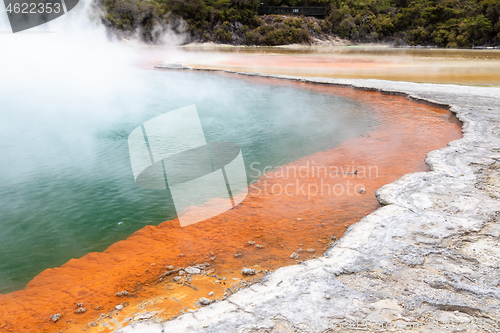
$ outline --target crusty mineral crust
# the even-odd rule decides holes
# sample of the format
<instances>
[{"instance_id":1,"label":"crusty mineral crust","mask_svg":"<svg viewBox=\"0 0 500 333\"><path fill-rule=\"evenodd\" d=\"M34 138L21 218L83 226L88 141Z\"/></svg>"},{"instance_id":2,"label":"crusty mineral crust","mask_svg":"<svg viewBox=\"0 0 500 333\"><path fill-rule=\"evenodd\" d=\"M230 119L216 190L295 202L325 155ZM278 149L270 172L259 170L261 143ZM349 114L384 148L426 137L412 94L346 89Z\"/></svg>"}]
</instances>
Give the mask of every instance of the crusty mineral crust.
<instances>
[{"instance_id":1,"label":"crusty mineral crust","mask_svg":"<svg viewBox=\"0 0 500 333\"><path fill-rule=\"evenodd\" d=\"M133 323L118 332L215 332L348 332L340 327L341 321L362 320L369 322L390 322L394 325L415 322L466 322L475 319L500 319L500 88L491 88L427 84L374 80L322 79L260 74L239 73L325 84L332 84L405 95L412 99L449 107L463 123L463 138L452 142L445 148L430 152L425 159L433 171L409 174L379 189L376 194L379 201L384 206L350 227L343 237L320 258L307 261L300 265L283 267L270 274L261 282L232 295L225 300L163 323L153 321ZM418 332L450 332L445 328L436 329L428 325L417 329ZM500 332L500 327L490 330L474 327L461 332ZM385 331L404 331L393 327Z\"/></svg>"}]
</instances>

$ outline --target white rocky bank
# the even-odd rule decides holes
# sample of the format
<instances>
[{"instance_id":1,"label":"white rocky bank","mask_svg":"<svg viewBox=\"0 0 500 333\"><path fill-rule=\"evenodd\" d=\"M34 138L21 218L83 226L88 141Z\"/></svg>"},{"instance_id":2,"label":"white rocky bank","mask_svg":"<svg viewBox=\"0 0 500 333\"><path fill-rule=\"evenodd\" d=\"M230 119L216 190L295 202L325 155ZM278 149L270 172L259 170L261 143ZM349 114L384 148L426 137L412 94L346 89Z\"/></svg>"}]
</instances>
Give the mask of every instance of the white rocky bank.
<instances>
[{"instance_id":1,"label":"white rocky bank","mask_svg":"<svg viewBox=\"0 0 500 333\"><path fill-rule=\"evenodd\" d=\"M372 80L349 80L272 76L309 82L351 86L356 88L403 94L412 99L448 106L463 123L463 138L452 142L445 148L430 152L425 159L433 171L408 174L395 182L379 189L376 194L383 207L351 226L343 237L321 257L298 265L281 268L269 275L262 281L232 295L225 300L207 306L167 322L134 322L118 332L177 333L200 332L313 332L406 331L413 326L417 332L493 332L500 331L493 320L500 320L500 94L500 88L491 88L428 84ZM357 331L353 326L357 320Z\"/></svg>"}]
</instances>

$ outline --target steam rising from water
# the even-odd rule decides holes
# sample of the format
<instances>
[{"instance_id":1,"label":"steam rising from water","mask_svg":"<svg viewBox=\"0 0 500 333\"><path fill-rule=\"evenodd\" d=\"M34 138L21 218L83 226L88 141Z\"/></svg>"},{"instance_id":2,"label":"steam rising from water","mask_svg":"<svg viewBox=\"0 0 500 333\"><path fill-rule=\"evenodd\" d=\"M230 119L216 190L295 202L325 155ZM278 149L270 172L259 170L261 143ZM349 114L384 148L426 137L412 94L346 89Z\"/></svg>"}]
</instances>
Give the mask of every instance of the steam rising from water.
<instances>
[{"instance_id":1,"label":"steam rising from water","mask_svg":"<svg viewBox=\"0 0 500 333\"><path fill-rule=\"evenodd\" d=\"M29 169L24 174L29 174L30 169L40 168L40 158L59 151L57 158L72 158L70 150L66 156L60 156L60 145L68 146L77 145L88 150L88 158L93 158L91 153L93 142L89 127L105 126L125 118L133 122L143 109L147 88L140 70L133 68L137 63L144 46L111 40L99 18L102 13L91 5L90 1L81 1L75 9L55 20L43 25L20 33L12 34L5 11L0 11L0 44L2 48L0 55L0 114L2 118L0 125L0 147L10 147L9 142L29 142L31 158L22 161L10 155L1 160L16 164L15 170ZM39 135L43 133L54 132L50 142L44 140L48 135ZM171 34L165 33L165 41L172 41Z\"/></svg>"}]
</instances>

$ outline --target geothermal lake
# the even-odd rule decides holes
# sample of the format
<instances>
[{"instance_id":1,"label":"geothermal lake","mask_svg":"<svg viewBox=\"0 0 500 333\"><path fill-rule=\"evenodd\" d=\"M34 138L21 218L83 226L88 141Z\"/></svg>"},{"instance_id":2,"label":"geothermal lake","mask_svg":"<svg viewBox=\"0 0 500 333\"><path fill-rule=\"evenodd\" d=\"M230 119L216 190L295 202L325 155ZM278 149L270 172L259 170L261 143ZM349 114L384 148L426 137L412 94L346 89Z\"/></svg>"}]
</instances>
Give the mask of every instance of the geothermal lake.
<instances>
[{"instance_id":1,"label":"geothermal lake","mask_svg":"<svg viewBox=\"0 0 500 333\"><path fill-rule=\"evenodd\" d=\"M462 135L460 125L448 110L415 103L404 97L337 87L231 74L188 71L165 71L137 68L128 63L115 66L123 52L119 49L103 61L101 54L86 53L81 66L56 61L50 66L43 65L53 56L41 53L37 63L14 67L0 61L6 73L15 67L15 75L0 77L1 95L0 151L2 232L0 236L0 293L0 320L6 328L31 330L83 330L105 313L111 313L120 301L115 293L126 290L134 295L126 299L129 305L105 324L116 329L137 311L159 311L155 318L167 320L189 309L197 309L197 300L213 291L212 298L218 300L260 278L269 271L319 256L351 225L380 206L375 197L376 190L410 172L430 170L423 160L427 152L440 148ZM137 127L156 116L192 104L196 105L207 142L226 141L241 146L250 185L248 196L239 206L197 224L180 228L169 191L142 189L135 184L129 158L128 136ZM193 276L190 287L173 279L174 275L165 276L165 269L186 267L196 264L203 265L203 274ZM249 278L241 273L242 267L254 267L257 273ZM64 313L64 320L54 323L47 319L56 312ZM86 314L75 313L76 303L85 303ZM309 189L321 188L321 192L300 192L304 186ZM58 67L56 76L46 75ZM347 174L337 172L341 167Z\"/></svg>"},{"instance_id":2,"label":"geothermal lake","mask_svg":"<svg viewBox=\"0 0 500 333\"><path fill-rule=\"evenodd\" d=\"M157 63L164 58L195 67L295 75L346 78L365 78L484 85L499 85L500 55L498 51L386 49L348 47L316 49L258 48L199 49L135 51L108 41L102 28L79 22L76 12L59 21L59 32L71 31L61 37L49 29L32 34L0 35L9 52L0 53L0 213L0 328L22 331L82 330L104 313L111 313L120 301L115 293L127 289L135 297L126 299L131 304L119 313L122 320L140 310L161 312L156 318L169 319L188 309L196 309L196 301L214 291L213 299L222 299L252 278L259 279L268 271L321 255L349 226L379 207L374 191L410 172L430 170L424 162L425 154L461 136L460 125L449 111L411 102L403 97L341 88L223 74L185 71L154 71L143 62ZM249 182L253 186L245 202L230 211L196 225L180 229L169 191L143 189L135 185L129 158L128 136L137 126L159 115L195 103L208 142L225 141L241 146ZM212 272L226 279L222 284L209 274L192 279L193 288L175 282L172 276L163 279L165 268L171 265L177 268L208 262ZM364 192L320 195L276 193L273 188L281 189L300 181L310 187L327 180L329 188L362 185ZM281 176L278 171L261 174L279 166L308 170L308 177ZM349 174L331 177L330 170L319 178L310 169L315 164L330 168L343 167ZM241 267L253 267L259 272L253 278L242 276ZM55 324L47 318L57 312L64 313L64 319ZM149 70L134 68L133 52L140 53L138 63ZM85 303L86 314L74 313L76 303ZM372 174L361 173L363 166L377 170ZM353 176L351 168L358 168L361 174ZM119 316L110 325L122 325ZM301 257L293 259L290 254L297 252ZM270 192L261 191L269 183Z\"/></svg>"},{"instance_id":3,"label":"geothermal lake","mask_svg":"<svg viewBox=\"0 0 500 333\"><path fill-rule=\"evenodd\" d=\"M131 131L145 121L164 113L188 105L195 104L208 142L217 141L231 142L240 145L244 158L249 182L256 181L265 166L278 167L319 151L334 147L346 139L366 133L378 124L369 104L334 94L303 89L299 86L286 86L209 73L147 71L131 69L143 86L132 100L129 92L117 85L113 95L97 105L74 90L60 95L35 94L33 99L24 99L21 91L0 94L1 115L0 134L0 198L1 223L0 244L0 293L7 293L24 287L29 280L45 269L62 265L72 258L78 258L90 252L100 251L147 225L156 225L176 216L169 191L141 189L135 184L130 164L127 139Z\"/></svg>"}]
</instances>

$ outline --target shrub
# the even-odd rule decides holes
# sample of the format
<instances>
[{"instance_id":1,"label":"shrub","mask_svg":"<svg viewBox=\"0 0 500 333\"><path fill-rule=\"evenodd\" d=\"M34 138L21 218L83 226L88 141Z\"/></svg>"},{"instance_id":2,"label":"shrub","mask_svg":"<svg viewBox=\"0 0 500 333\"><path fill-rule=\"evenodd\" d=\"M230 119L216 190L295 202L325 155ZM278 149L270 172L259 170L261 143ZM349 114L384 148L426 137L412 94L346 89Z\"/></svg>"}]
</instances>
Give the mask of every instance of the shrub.
<instances>
[{"instance_id":1,"label":"shrub","mask_svg":"<svg viewBox=\"0 0 500 333\"><path fill-rule=\"evenodd\" d=\"M232 34L229 27L229 21L228 23L227 21L223 23L221 27L216 30L215 36L218 41L225 43L231 43L233 40Z\"/></svg>"},{"instance_id":2,"label":"shrub","mask_svg":"<svg viewBox=\"0 0 500 333\"><path fill-rule=\"evenodd\" d=\"M349 15L348 17L343 20L342 21L339 26L338 31L340 36L346 38L356 39L358 36L358 32L357 27L352 16Z\"/></svg>"},{"instance_id":3,"label":"shrub","mask_svg":"<svg viewBox=\"0 0 500 333\"><path fill-rule=\"evenodd\" d=\"M320 20L320 26L321 30L325 33L331 33L332 31L333 24L330 21L326 20Z\"/></svg>"}]
</instances>

